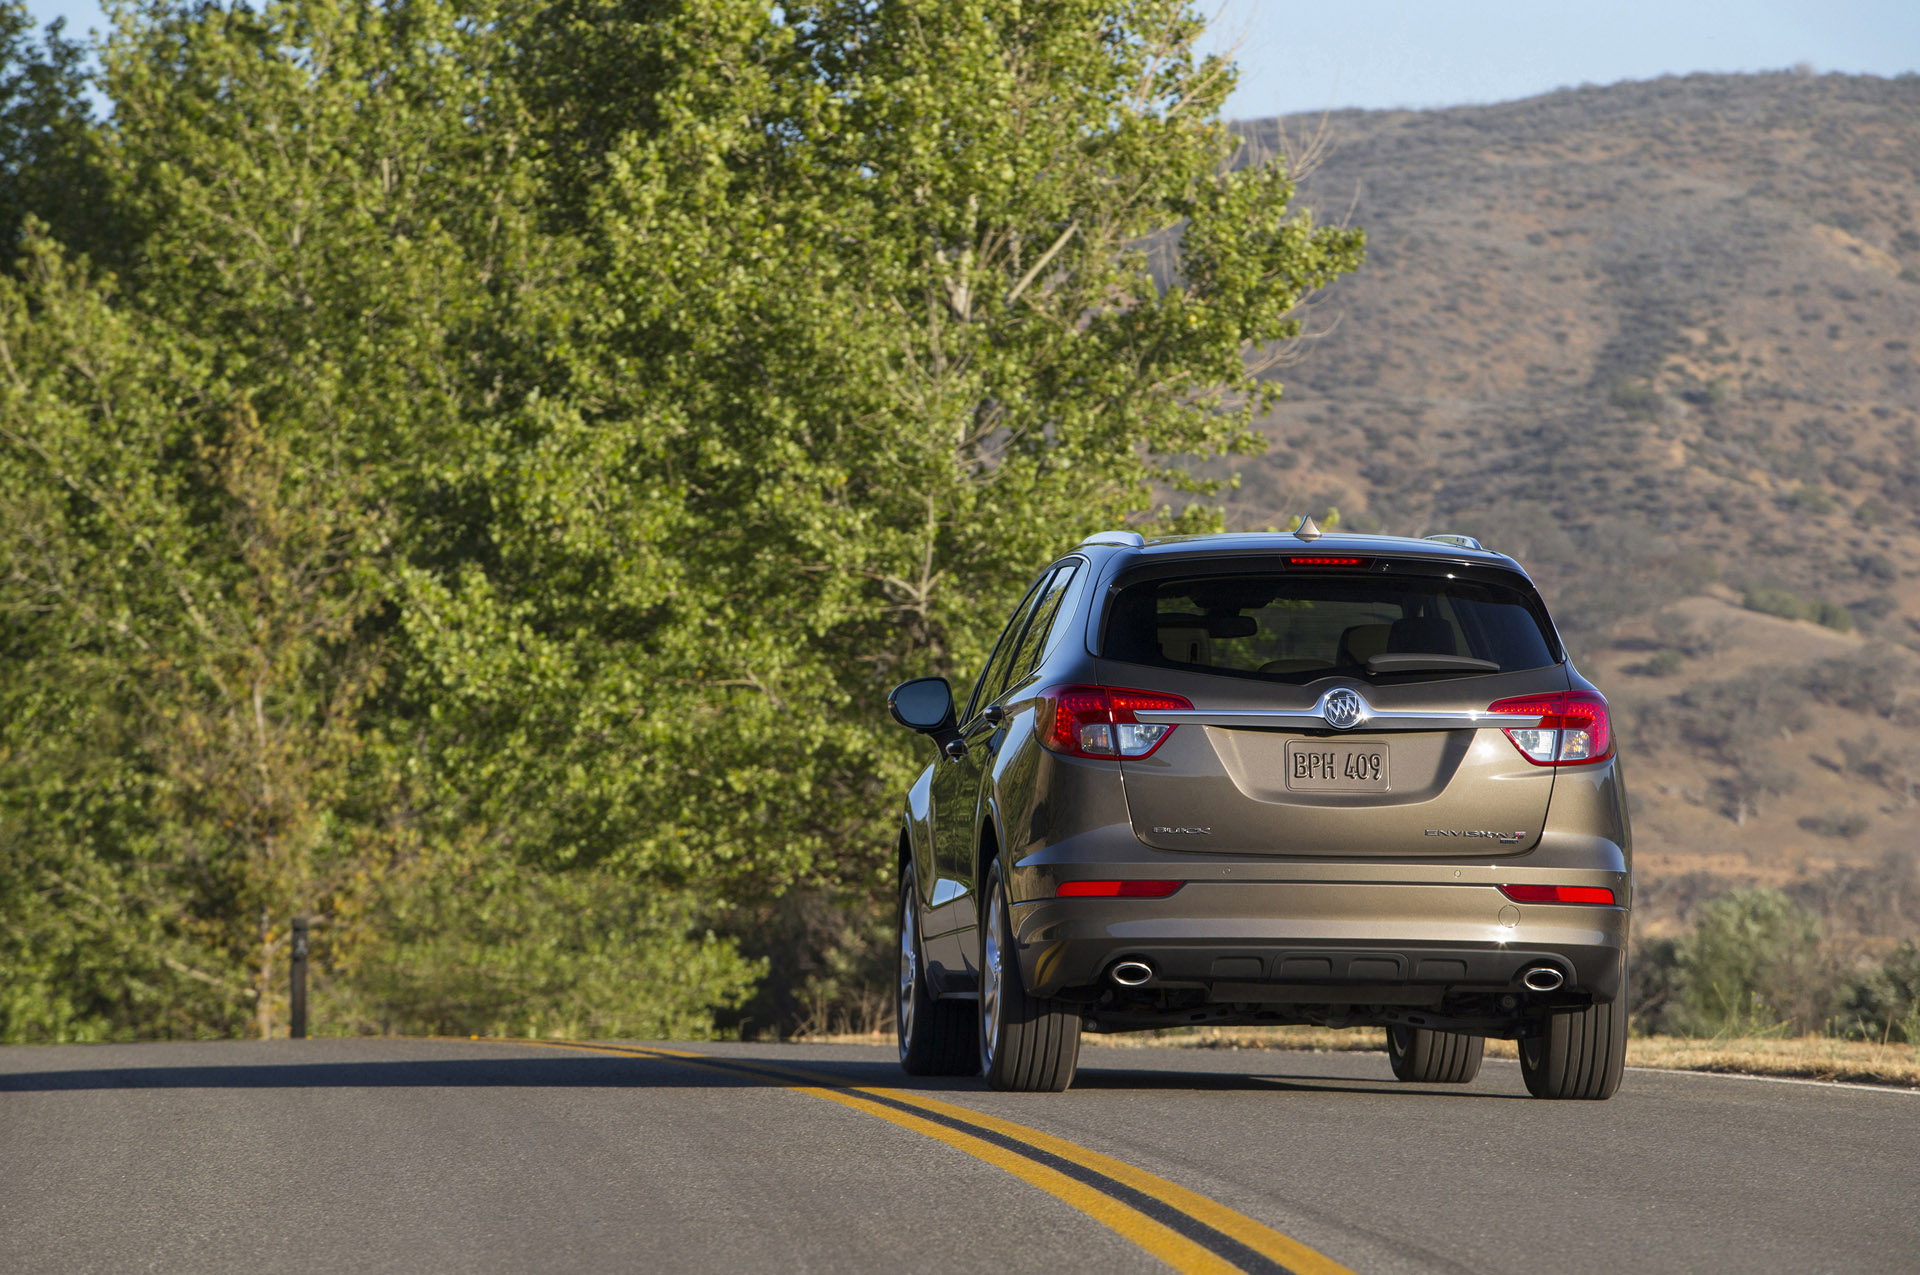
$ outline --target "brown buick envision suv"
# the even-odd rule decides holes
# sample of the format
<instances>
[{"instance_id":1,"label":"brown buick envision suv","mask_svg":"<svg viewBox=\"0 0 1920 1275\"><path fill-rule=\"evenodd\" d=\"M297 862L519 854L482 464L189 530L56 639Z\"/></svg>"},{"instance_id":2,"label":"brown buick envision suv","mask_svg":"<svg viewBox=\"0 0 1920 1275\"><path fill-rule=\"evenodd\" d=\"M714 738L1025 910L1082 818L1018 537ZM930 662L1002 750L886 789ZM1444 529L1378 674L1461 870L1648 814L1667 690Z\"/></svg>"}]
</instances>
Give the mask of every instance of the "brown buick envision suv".
<instances>
[{"instance_id":1,"label":"brown buick envision suv","mask_svg":"<svg viewBox=\"0 0 1920 1275\"><path fill-rule=\"evenodd\" d=\"M1457 535L1418 539L1320 534L1309 523L1296 533L1144 539L1127 531L1096 535L1041 572L1021 601L962 707L943 678L904 682L888 699L895 720L930 737L939 754L907 792L900 841L898 1033L901 1064L912 1074L980 1074L1002 1090L1065 1090L1074 1075L1080 1034L1198 1024L1313 1024L1385 1027L1393 1072L1405 1081L1467 1082L1479 1071L1485 1037L1517 1039L1526 1087L1537 1097L1603 1099L1618 1087L1625 1045L1630 842L1624 790L1605 700L1572 666L1533 584L1513 560Z\"/></svg>"}]
</instances>

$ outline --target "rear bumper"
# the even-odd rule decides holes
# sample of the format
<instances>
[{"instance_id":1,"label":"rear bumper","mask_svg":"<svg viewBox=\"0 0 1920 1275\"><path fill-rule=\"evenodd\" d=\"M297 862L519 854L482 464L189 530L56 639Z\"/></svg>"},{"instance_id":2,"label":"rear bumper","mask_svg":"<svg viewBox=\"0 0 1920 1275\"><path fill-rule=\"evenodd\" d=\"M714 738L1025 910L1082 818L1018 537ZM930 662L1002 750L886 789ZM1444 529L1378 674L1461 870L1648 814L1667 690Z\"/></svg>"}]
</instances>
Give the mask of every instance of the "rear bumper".
<instances>
[{"instance_id":1,"label":"rear bumper","mask_svg":"<svg viewBox=\"0 0 1920 1275\"><path fill-rule=\"evenodd\" d=\"M1532 965L1551 965L1566 979L1565 993L1617 1000L1630 917L1625 907L1512 903L1493 885L1471 880L1458 884L1370 881L1190 881L1168 899L1041 899L1013 905L1013 928L1026 987L1039 996L1089 999L1110 987L1108 973L1119 960L1139 960L1153 968L1153 978L1139 990L1202 990L1211 1002L1431 1006L1454 994L1517 990L1521 974ZM1608 885L1625 898L1624 879L1596 872L1590 882L1559 876L1562 883Z\"/></svg>"}]
</instances>

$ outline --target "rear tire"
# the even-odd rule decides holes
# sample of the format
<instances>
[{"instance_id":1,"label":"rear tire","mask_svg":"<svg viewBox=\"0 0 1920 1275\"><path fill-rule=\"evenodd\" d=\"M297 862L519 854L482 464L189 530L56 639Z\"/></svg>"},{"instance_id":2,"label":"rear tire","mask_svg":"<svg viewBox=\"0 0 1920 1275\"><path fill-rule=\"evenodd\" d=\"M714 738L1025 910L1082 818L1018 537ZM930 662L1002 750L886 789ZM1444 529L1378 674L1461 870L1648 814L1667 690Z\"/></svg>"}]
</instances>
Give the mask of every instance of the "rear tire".
<instances>
[{"instance_id":1,"label":"rear tire","mask_svg":"<svg viewBox=\"0 0 1920 1275\"><path fill-rule=\"evenodd\" d=\"M978 1035L974 1003L936 998L928 990L919 934L914 867L909 862L902 871L896 975L896 1030L901 1067L913 1076L972 1075L979 1071Z\"/></svg>"},{"instance_id":2,"label":"rear tire","mask_svg":"<svg viewBox=\"0 0 1920 1275\"><path fill-rule=\"evenodd\" d=\"M1081 1020L1077 1009L1062 1002L1030 996L1025 989L1010 924L1010 906L1000 867L995 861L979 898L986 911L980 928L981 942L979 1018L982 1073L991 1089L1021 1092L1063 1092L1070 1086L1077 1065Z\"/></svg>"},{"instance_id":3,"label":"rear tire","mask_svg":"<svg viewBox=\"0 0 1920 1275\"><path fill-rule=\"evenodd\" d=\"M1624 999L1575 1011L1554 1013L1548 1017L1541 1035L1520 1039L1518 1049L1523 1080L1531 1096L1544 1099L1605 1100L1614 1095L1622 1079L1627 1037L1628 1015Z\"/></svg>"},{"instance_id":4,"label":"rear tire","mask_svg":"<svg viewBox=\"0 0 1920 1275\"><path fill-rule=\"evenodd\" d=\"M1428 1083L1466 1083L1472 1081L1480 1071L1484 1053L1484 1037L1405 1026L1389 1026L1386 1031L1389 1059L1395 1078L1405 1082Z\"/></svg>"}]
</instances>

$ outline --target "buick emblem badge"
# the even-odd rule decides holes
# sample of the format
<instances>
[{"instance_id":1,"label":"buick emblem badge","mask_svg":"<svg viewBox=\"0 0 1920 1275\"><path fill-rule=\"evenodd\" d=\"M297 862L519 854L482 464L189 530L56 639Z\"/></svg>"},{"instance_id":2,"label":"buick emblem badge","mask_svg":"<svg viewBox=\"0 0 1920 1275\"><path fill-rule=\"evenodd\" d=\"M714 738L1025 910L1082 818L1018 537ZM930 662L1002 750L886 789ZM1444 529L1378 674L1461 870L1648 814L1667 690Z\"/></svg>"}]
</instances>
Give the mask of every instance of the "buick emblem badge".
<instances>
[{"instance_id":1,"label":"buick emblem badge","mask_svg":"<svg viewBox=\"0 0 1920 1275\"><path fill-rule=\"evenodd\" d=\"M1328 727L1341 730L1350 729L1359 724L1365 712L1365 705L1359 694L1349 688L1337 688L1327 693L1323 701L1321 712Z\"/></svg>"}]
</instances>

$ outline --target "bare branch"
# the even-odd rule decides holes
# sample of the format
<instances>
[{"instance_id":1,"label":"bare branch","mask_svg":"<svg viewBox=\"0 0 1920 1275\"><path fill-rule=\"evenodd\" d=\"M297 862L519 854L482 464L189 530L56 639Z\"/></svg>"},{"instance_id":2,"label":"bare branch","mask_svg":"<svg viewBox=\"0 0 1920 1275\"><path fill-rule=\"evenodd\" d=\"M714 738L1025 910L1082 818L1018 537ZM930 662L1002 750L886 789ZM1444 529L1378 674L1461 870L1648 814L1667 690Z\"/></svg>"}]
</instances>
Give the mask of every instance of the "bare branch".
<instances>
[{"instance_id":1,"label":"bare branch","mask_svg":"<svg viewBox=\"0 0 1920 1275\"><path fill-rule=\"evenodd\" d=\"M1070 223L1049 248L1045 251L1008 294L1005 304L1009 307L1014 304L1034 280L1066 245L1080 227L1077 219Z\"/></svg>"},{"instance_id":2,"label":"bare branch","mask_svg":"<svg viewBox=\"0 0 1920 1275\"><path fill-rule=\"evenodd\" d=\"M255 989L244 987L230 980L221 978L188 965L170 955L162 954L161 959L163 964L175 972L220 989L250 995L256 994Z\"/></svg>"}]
</instances>

